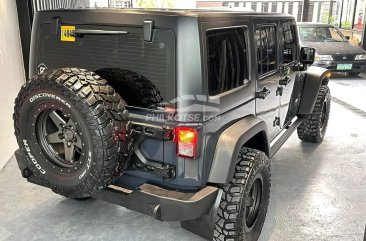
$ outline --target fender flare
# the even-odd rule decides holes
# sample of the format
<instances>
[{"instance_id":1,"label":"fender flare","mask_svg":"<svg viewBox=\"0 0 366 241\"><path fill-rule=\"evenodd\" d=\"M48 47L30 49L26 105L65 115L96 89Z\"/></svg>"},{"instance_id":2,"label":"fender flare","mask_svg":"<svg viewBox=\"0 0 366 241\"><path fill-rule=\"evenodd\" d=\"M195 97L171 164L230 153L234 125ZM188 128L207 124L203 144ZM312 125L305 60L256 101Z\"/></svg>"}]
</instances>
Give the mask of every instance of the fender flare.
<instances>
[{"instance_id":1,"label":"fender flare","mask_svg":"<svg viewBox=\"0 0 366 241\"><path fill-rule=\"evenodd\" d=\"M214 153L211 167L209 175L208 182L212 183L225 184L229 182L232 178L235 171L235 167L237 163L237 157L240 150L243 145L256 135L260 133L264 134L265 138L265 151L268 156L269 152L269 147L268 132L266 124L264 121L254 116L247 116L231 125L222 132L218 139Z\"/></svg>"},{"instance_id":2,"label":"fender flare","mask_svg":"<svg viewBox=\"0 0 366 241\"><path fill-rule=\"evenodd\" d=\"M323 68L312 66L307 69L307 70L304 83L301 100L300 105L298 110L298 114L303 115L311 114L315 105L316 100L321 86L323 82L327 84L328 82L329 81L324 82L324 78L325 79L327 79L330 72L329 70Z\"/></svg>"}]
</instances>

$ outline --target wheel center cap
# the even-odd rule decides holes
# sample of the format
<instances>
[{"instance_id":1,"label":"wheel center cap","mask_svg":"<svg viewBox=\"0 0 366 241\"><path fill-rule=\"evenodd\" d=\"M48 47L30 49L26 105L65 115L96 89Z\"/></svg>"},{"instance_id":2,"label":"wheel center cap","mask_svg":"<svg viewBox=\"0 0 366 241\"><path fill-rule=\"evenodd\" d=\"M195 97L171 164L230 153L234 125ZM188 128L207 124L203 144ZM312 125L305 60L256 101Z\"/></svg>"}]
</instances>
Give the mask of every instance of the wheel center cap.
<instances>
[{"instance_id":1,"label":"wheel center cap","mask_svg":"<svg viewBox=\"0 0 366 241\"><path fill-rule=\"evenodd\" d=\"M65 140L69 142L70 141L74 140L75 136L74 131L73 131L70 129L65 129L64 132Z\"/></svg>"}]
</instances>

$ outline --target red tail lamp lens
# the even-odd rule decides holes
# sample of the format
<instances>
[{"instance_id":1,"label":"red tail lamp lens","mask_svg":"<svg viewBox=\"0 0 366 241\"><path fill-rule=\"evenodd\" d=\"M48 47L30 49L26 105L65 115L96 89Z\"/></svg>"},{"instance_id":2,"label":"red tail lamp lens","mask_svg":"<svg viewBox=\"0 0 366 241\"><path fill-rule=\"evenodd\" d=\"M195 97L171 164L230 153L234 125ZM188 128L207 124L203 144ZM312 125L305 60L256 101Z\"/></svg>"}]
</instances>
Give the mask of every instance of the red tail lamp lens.
<instances>
[{"instance_id":1,"label":"red tail lamp lens","mask_svg":"<svg viewBox=\"0 0 366 241\"><path fill-rule=\"evenodd\" d=\"M198 134L196 129L187 127L177 127L175 130L175 137L177 144L177 155L182 157L194 159L196 157L197 147L197 138Z\"/></svg>"}]
</instances>

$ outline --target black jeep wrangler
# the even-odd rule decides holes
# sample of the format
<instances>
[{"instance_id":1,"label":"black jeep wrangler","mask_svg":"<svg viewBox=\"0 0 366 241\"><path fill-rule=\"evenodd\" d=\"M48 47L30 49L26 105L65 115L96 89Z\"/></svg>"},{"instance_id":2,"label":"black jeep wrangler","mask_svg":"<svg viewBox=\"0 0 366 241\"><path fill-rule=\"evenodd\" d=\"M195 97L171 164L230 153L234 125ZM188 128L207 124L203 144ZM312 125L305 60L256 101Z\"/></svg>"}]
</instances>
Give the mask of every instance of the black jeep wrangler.
<instances>
[{"instance_id":1,"label":"black jeep wrangler","mask_svg":"<svg viewBox=\"0 0 366 241\"><path fill-rule=\"evenodd\" d=\"M328 87L328 70L317 67L309 67L314 61L314 49L299 47L295 20L291 16L269 13L180 10L162 10L85 9L81 10L52 10L35 13L30 50L29 80L22 88L15 102L14 124L19 147L16 156L22 175L30 182L50 188L54 192L69 198L80 200L92 197L111 202L166 221L180 220L183 227L211 240L258 240L265 219L270 195L270 159L297 128L300 140L317 143L322 141L326 131L330 108L330 93Z\"/></svg>"}]
</instances>

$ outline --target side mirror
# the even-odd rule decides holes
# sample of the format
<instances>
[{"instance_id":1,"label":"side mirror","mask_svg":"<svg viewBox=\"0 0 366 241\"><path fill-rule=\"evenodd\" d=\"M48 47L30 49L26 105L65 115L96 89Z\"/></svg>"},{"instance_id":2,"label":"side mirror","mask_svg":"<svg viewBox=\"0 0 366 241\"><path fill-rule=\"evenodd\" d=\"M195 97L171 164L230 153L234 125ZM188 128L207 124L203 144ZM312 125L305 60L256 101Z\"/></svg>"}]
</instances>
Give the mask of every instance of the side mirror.
<instances>
[{"instance_id":1,"label":"side mirror","mask_svg":"<svg viewBox=\"0 0 366 241\"><path fill-rule=\"evenodd\" d=\"M348 40L350 40L350 36L346 36L344 37Z\"/></svg>"},{"instance_id":2,"label":"side mirror","mask_svg":"<svg viewBox=\"0 0 366 241\"><path fill-rule=\"evenodd\" d=\"M301 49L300 58L300 63L304 65L312 65L314 63L315 57L315 51L317 51L313 48L306 47L302 47Z\"/></svg>"}]
</instances>

